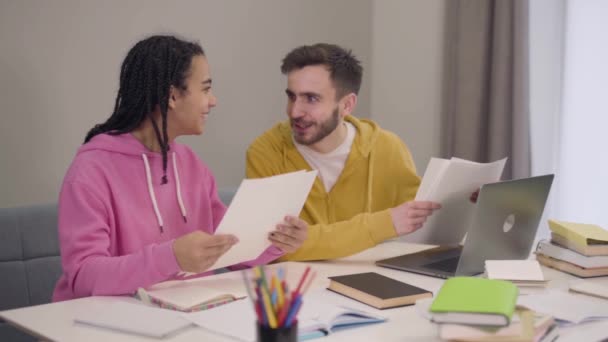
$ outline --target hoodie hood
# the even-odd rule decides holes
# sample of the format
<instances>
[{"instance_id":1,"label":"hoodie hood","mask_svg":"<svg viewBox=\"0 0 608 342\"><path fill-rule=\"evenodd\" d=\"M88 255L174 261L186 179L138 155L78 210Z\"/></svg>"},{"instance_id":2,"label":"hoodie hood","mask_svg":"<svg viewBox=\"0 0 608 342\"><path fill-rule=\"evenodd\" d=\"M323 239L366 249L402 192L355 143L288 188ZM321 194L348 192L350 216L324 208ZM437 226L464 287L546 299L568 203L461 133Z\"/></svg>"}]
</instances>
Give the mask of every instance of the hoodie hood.
<instances>
[{"instance_id":1,"label":"hoodie hood","mask_svg":"<svg viewBox=\"0 0 608 342\"><path fill-rule=\"evenodd\" d=\"M100 150L128 155L132 155L140 159L142 154L145 154L149 157L157 157L161 158L162 154L159 152L153 152L149 150L136 138L131 133L127 133L116 135L112 135L105 133L107 134L99 134L94 137L87 143L82 145L77 152L78 154L94 150ZM175 150L176 142L169 143L169 153Z\"/></svg>"},{"instance_id":2,"label":"hoodie hood","mask_svg":"<svg viewBox=\"0 0 608 342\"><path fill-rule=\"evenodd\" d=\"M100 134L95 136L90 141L79 148L77 154L83 154L89 151L99 150L131 156L141 159L144 165L149 197L152 202L154 211L159 227L161 233L164 232L164 221L159 209L154 188L150 164L150 158L155 162L159 162L162 157L161 152L153 152L149 150L136 138L130 133L118 134L120 135ZM187 223L187 212L182 195L177 159L177 144L173 142L169 144L169 151L167 151L167 169L161 177L166 180L166 173L172 168L177 201L179 205L183 220Z\"/></svg>"},{"instance_id":3,"label":"hoodie hood","mask_svg":"<svg viewBox=\"0 0 608 342\"><path fill-rule=\"evenodd\" d=\"M357 169L353 166L366 162L369 170L367 176L367 183L366 210L370 211L372 207L372 188L374 173L374 153L373 149L382 129L374 122L369 120L356 118L350 115L346 115L344 120L354 125L357 131L351 150L350 154L346 162L342 173L339 177L347 177ZM285 147L282 153L283 163L294 165L296 169L304 169L311 170L310 166L301 155L293 142L292 134L292 129L289 121L285 121L279 124L279 130ZM324 190L321 180L317 179L314 183L319 183L315 186ZM317 191L317 196L325 196L324 191ZM312 196L316 196L313 192Z\"/></svg>"}]
</instances>

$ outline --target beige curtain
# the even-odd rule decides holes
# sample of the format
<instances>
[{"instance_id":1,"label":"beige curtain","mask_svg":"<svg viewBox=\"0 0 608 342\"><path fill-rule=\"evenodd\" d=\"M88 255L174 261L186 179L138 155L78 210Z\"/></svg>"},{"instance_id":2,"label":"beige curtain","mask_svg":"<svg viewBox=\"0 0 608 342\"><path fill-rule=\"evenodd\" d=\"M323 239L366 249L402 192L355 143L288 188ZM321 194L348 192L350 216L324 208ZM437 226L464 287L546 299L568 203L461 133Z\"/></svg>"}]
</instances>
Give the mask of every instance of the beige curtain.
<instances>
[{"instance_id":1,"label":"beige curtain","mask_svg":"<svg viewBox=\"0 0 608 342\"><path fill-rule=\"evenodd\" d=\"M443 156L448 158L453 156L481 162L486 162L509 157L502 179L527 177L530 173L528 74L528 4L526 0L448 0L446 4L446 34L445 75L443 94L442 147Z\"/></svg>"}]
</instances>

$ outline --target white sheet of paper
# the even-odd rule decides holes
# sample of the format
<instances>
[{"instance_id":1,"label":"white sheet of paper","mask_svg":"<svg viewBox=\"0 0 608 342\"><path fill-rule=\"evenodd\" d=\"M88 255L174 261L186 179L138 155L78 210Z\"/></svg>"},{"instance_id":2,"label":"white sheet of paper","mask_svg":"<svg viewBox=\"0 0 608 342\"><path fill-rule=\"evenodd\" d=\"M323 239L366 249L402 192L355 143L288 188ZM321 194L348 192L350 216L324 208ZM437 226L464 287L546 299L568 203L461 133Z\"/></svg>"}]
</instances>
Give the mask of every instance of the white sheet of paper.
<instances>
[{"instance_id":1,"label":"white sheet of paper","mask_svg":"<svg viewBox=\"0 0 608 342\"><path fill-rule=\"evenodd\" d=\"M601 284L597 284L587 280L578 280L570 283L569 286L570 290L575 292L607 299L608 299L608 286L603 285Z\"/></svg>"},{"instance_id":2,"label":"white sheet of paper","mask_svg":"<svg viewBox=\"0 0 608 342\"><path fill-rule=\"evenodd\" d=\"M234 197L225 215L217 228L216 233L225 234L232 234L238 237L239 242L235 245L213 265L213 269L220 268L255 259L269 246L268 233L274 230L276 225L282 222L286 215L298 216L304 204L318 172L314 171L300 171L264 178L243 180Z\"/></svg>"},{"instance_id":3,"label":"white sheet of paper","mask_svg":"<svg viewBox=\"0 0 608 342\"><path fill-rule=\"evenodd\" d=\"M74 320L79 323L126 333L136 334L149 337L162 338L177 332L191 325L191 322L181 317L179 312L147 306L143 304L138 304L122 302L117 302L113 303L106 303L93 307L89 311L81 313Z\"/></svg>"},{"instance_id":4,"label":"white sheet of paper","mask_svg":"<svg viewBox=\"0 0 608 342\"><path fill-rule=\"evenodd\" d=\"M540 265L537 260L485 260L485 268L489 279L512 280L535 281L544 281L544 277Z\"/></svg>"},{"instance_id":5,"label":"white sheet of paper","mask_svg":"<svg viewBox=\"0 0 608 342\"><path fill-rule=\"evenodd\" d=\"M183 313L182 317L200 327L220 335L247 342L253 342L256 338L256 317L251 300L248 298L240 300L207 310L191 313Z\"/></svg>"},{"instance_id":6,"label":"white sheet of paper","mask_svg":"<svg viewBox=\"0 0 608 342\"><path fill-rule=\"evenodd\" d=\"M581 294L570 293L560 290L551 290L538 294L533 294L521 296L518 299L517 304L526 307L535 311L551 315L556 318L577 324L589 319L598 318L608 318L608 301L591 297Z\"/></svg>"},{"instance_id":7,"label":"white sheet of paper","mask_svg":"<svg viewBox=\"0 0 608 342\"><path fill-rule=\"evenodd\" d=\"M507 158L490 163L478 163L456 158L449 160L432 158L422 180L419 192L416 197L416 201L433 201L441 204L442 208L429 217L423 227L415 232L401 237L406 242L444 245L460 243L468 227L473 214L474 204L470 202L470 195L482 185L499 181L505 165Z\"/></svg>"}]
</instances>

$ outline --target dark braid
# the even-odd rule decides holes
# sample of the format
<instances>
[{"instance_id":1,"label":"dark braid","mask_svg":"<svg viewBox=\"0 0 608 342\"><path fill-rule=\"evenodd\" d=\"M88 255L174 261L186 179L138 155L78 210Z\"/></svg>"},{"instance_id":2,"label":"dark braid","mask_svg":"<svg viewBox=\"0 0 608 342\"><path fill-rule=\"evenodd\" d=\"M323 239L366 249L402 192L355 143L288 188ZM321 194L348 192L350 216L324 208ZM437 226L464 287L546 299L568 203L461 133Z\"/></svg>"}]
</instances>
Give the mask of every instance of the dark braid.
<instances>
[{"instance_id":1,"label":"dark braid","mask_svg":"<svg viewBox=\"0 0 608 342\"><path fill-rule=\"evenodd\" d=\"M184 41L172 36L153 36L139 42L129 51L122 64L120 74L120 84L112 115L103 123L95 125L86 135L84 143L89 142L94 136L104 133L115 135L131 132L140 126L146 118L150 119L162 153L163 171L162 184L167 183L166 171L167 167L167 155L169 148L167 129L167 117L170 88L172 86L182 91L186 90L186 81L193 57L199 55L205 55L202 47L197 43ZM157 105L160 109L162 122L160 129L152 116Z\"/></svg>"}]
</instances>

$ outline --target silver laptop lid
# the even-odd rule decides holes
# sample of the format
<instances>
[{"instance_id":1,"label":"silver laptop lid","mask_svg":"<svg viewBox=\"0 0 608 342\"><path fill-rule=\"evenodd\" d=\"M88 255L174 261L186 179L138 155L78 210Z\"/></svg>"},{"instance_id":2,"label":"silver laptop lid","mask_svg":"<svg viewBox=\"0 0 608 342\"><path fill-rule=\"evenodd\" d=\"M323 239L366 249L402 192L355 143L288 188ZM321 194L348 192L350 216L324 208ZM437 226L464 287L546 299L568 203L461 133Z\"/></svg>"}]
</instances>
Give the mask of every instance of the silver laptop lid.
<instances>
[{"instance_id":1,"label":"silver laptop lid","mask_svg":"<svg viewBox=\"0 0 608 342\"><path fill-rule=\"evenodd\" d=\"M510 260L525 259L529 256L544 209L554 176L550 175L487 184L481 187L476 207L457 268L456 275L468 275L484 272L484 260Z\"/></svg>"}]
</instances>

